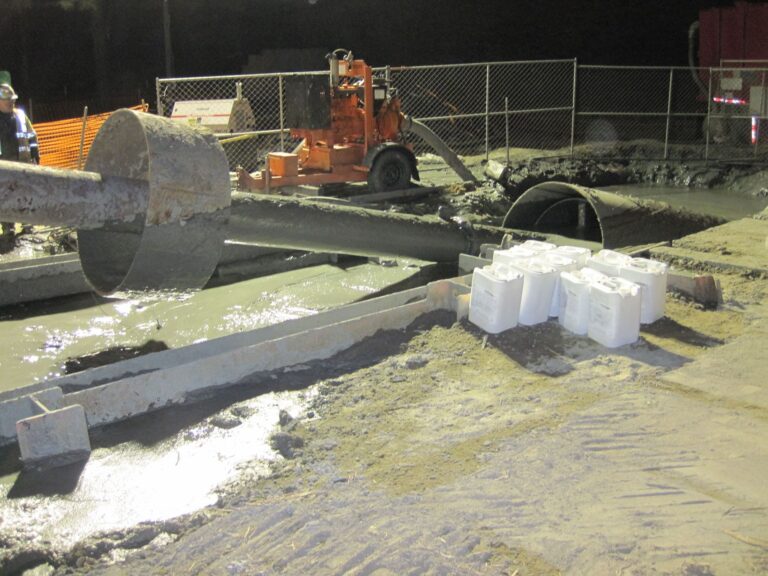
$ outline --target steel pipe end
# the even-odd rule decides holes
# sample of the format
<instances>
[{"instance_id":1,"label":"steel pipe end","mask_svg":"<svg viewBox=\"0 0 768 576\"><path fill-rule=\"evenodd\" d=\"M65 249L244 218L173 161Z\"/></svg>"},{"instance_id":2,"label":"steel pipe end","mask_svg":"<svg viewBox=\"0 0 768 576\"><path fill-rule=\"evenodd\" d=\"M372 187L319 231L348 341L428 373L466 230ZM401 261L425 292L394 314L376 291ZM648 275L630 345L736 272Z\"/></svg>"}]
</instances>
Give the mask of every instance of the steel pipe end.
<instances>
[{"instance_id":1,"label":"steel pipe end","mask_svg":"<svg viewBox=\"0 0 768 576\"><path fill-rule=\"evenodd\" d=\"M209 279L220 257L228 221L231 198L228 165L223 149L214 136L155 115L125 109L115 112L101 127L91 148L85 167L87 171L146 182L146 212L127 222L108 222L98 229L78 230L78 240L81 263L88 282L99 294L108 295L124 292L155 290L182 291L201 288Z\"/></svg>"},{"instance_id":2,"label":"steel pipe end","mask_svg":"<svg viewBox=\"0 0 768 576\"><path fill-rule=\"evenodd\" d=\"M504 227L559 235L580 240L597 242L605 248L619 248L675 239L723 223L722 219L673 208L662 202L634 198L563 182L545 182L531 187L518 198L507 213L503 222Z\"/></svg>"}]
</instances>

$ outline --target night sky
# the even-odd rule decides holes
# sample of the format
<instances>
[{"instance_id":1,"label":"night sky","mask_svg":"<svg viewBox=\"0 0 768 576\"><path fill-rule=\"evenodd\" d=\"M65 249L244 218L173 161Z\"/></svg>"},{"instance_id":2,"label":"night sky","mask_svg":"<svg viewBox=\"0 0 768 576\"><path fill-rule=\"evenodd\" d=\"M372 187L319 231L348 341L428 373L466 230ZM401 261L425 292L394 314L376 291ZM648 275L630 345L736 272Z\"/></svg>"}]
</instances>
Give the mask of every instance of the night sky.
<instances>
[{"instance_id":1,"label":"night sky","mask_svg":"<svg viewBox=\"0 0 768 576\"><path fill-rule=\"evenodd\" d=\"M175 76L240 74L250 55L267 50L348 48L374 66L470 62L577 58L581 64L686 65L688 26L697 19L699 9L733 4L717 0L612 1L554 0L487 2L448 0L169 0ZM0 69L9 70L22 98L33 98L37 103L139 96L153 103L155 77L165 77L162 0L29 0L32 10L3 11L0 22ZM324 60L309 66L297 64L298 69L325 69ZM97 2L103 8L99 11L83 9L82 5ZM17 0L0 0L5 4L25 4Z\"/></svg>"}]
</instances>

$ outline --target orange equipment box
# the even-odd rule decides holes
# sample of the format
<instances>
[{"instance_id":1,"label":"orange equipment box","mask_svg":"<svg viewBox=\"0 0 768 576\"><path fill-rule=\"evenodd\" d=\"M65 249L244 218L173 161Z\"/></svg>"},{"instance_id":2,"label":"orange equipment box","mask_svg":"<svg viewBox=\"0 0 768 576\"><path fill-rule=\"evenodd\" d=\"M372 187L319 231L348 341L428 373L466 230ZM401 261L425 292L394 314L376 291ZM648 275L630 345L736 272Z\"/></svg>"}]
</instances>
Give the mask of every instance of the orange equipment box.
<instances>
[{"instance_id":1,"label":"orange equipment box","mask_svg":"<svg viewBox=\"0 0 768 576\"><path fill-rule=\"evenodd\" d=\"M296 154L280 152L272 152L268 154L268 159L269 169L272 176L279 176L290 177L298 175L298 155Z\"/></svg>"}]
</instances>

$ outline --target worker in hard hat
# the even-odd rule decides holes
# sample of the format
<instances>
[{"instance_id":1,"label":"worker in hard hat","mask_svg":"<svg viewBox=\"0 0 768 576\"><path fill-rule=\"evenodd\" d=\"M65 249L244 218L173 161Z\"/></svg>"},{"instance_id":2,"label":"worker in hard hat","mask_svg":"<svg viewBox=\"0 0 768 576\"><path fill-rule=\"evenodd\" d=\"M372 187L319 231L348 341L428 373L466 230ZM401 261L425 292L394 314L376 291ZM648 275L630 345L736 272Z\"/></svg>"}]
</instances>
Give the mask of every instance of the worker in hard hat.
<instances>
[{"instance_id":1,"label":"worker in hard hat","mask_svg":"<svg viewBox=\"0 0 768 576\"><path fill-rule=\"evenodd\" d=\"M11 85L4 83L0 85L0 160L33 163L38 164L40 158L36 133L29 119L23 111L15 106L18 97ZM7 238L13 238L15 231L15 224L6 222L1 222L3 235Z\"/></svg>"}]
</instances>

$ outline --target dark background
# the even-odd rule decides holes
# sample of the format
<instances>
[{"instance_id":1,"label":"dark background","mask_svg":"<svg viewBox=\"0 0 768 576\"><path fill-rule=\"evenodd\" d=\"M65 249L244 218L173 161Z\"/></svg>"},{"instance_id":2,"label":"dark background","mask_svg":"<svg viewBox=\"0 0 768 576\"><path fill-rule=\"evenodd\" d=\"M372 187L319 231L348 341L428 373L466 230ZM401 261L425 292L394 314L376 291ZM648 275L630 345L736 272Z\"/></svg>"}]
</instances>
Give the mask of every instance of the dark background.
<instances>
[{"instance_id":1,"label":"dark background","mask_svg":"<svg viewBox=\"0 0 768 576\"><path fill-rule=\"evenodd\" d=\"M575 58L586 64L686 66L688 29L702 8L733 5L729 0L658 0L640 1L554 0L490 2L447 0L169 0L174 77L242 73L250 55L283 49L316 49L323 52L346 47L373 66ZM62 117L88 103L91 112L137 103L142 98L154 106L155 78L166 77L163 16L163 0L0 0L0 70L9 70L23 103L32 103L34 121ZM293 69L325 69L324 60L308 65L297 62ZM247 72L277 71L267 63ZM279 70L290 71L285 62L280 62Z\"/></svg>"}]
</instances>

